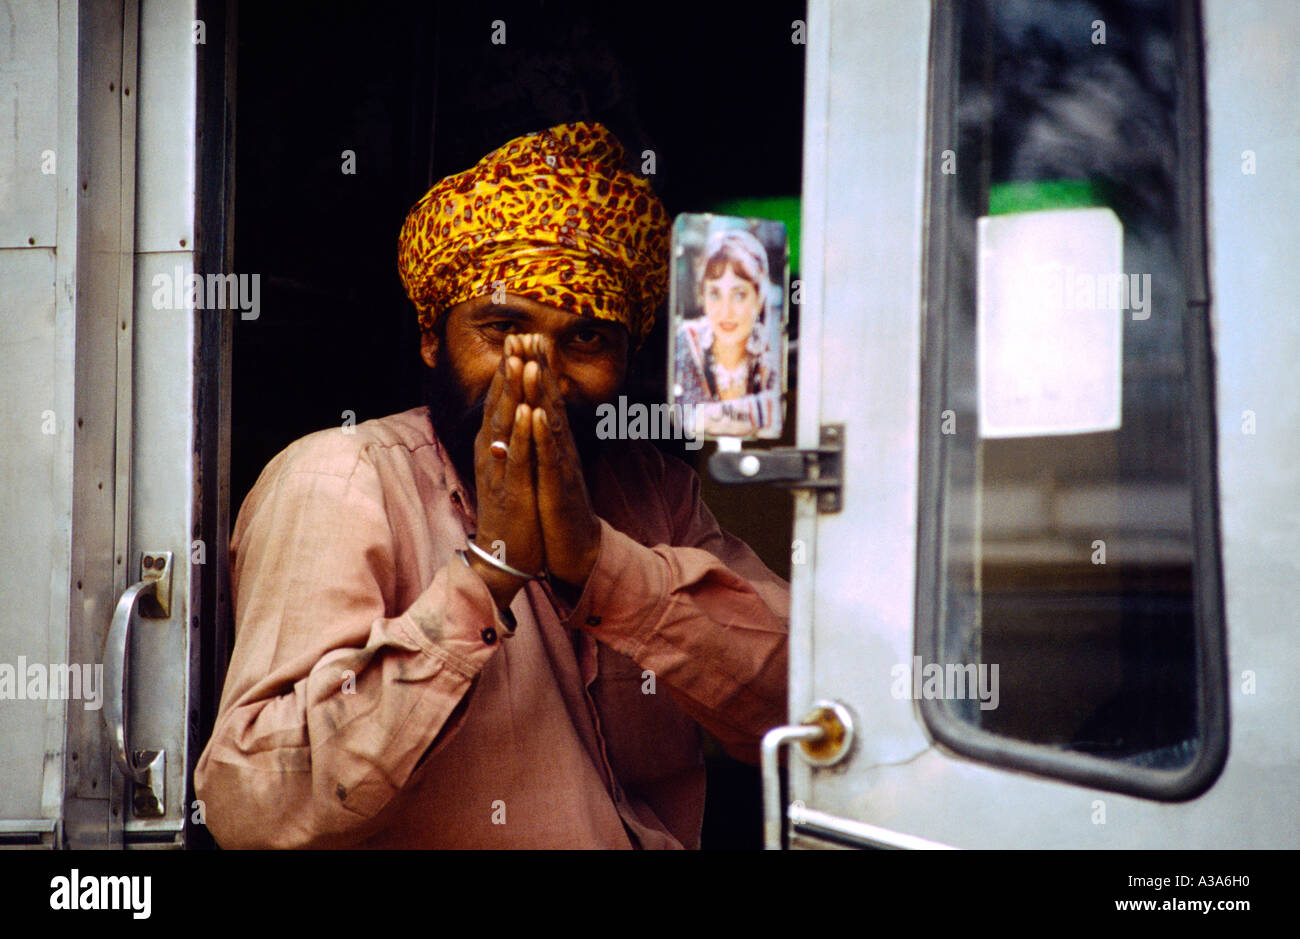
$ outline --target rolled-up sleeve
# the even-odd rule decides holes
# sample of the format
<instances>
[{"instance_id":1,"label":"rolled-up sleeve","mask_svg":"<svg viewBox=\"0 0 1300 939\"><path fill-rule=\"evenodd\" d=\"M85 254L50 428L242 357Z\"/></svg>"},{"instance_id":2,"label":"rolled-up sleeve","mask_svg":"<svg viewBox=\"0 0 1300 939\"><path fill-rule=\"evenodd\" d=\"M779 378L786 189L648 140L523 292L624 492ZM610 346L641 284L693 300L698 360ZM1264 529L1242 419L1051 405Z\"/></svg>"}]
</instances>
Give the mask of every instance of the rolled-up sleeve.
<instances>
[{"instance_id":1,"label":"rolled-up sleeve","mask_svg":"<svg viewBox=\"0 0 1300 939\"><path fill-rule=\"evenodd\" d=\"M653 672L683 709L711 733L736 758L757 764L760 739L768 729L786 722L789 585L769 570L745 543L723 531L700 497L698 477L680 461L665 461L654 468L663 474L655 481L673 530L672 542L646 546L602 520L599 556L568 621Z\"/></svg>"},{"instance_id":2,"label":"rolled-up sleeve","mask_svg":"<svg viewBox=\"0 0 1300 939\"><path fill-rule=\"evenodd\" d=\"M339 471L270 469L245 505L232 542L232 583L236 600L236 641L214 731L195 769L195 789L214 837L224 847L339 847L356 844L378 829L385 810L400 794L426 755L455 731L457 708L500 643L483 635L488 626L503 634L504 625L482 580L452 554L408 609L392 609L396 578L395 545L376 472L361 453Z\"/></svg>"}]
</instances>

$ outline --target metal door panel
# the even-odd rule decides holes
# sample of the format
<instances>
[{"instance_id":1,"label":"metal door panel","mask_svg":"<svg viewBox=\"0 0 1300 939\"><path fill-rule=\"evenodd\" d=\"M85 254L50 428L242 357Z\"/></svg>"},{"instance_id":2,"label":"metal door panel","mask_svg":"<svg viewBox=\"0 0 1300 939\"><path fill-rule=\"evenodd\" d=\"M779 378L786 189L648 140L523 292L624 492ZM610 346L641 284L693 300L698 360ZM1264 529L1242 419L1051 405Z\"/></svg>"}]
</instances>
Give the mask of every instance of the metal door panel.
<instances>
[{"instance_id":1,"label":"metal door panel","mask_svg":"<svg viewBox=\"0 0 1300 939\"><path fill-rule=\"evenodd\" d=\"M43 666L66 661L67 550L66 488L67 470L60 441L69 434L70 414L55 397L49 379L60 338L56 325L55 254L51 248L0 248L0 448L5 456L0 466L0 543L6 546L0 566L0 664L17 669L20 659ZM0 766L0 820L42 819L46 745L53 743L55 754L62 748L63 702L59 700L4 700L0 700L0 741L5 741ZM54 786L55 813L59 788Z\"/></svg>"},{"instance_id":2,"label":"metal door panel","mask_svg":"<svg viewBox=\"0 0 1300 939\"><path fill-rule=\"evenodd\" d=\"M793 573L791 715L797 718L817 699L841 700L856 714L856 742L846 762L818 770L796 757L791 760L791 798L819 812L959 847L1144 848L1293 847L1300 842L1297 714L1295 619L1300 579L1300 448L1293 430L1300 422L1300 391L1293 366L1300 357L1300 331L1291 313L1300 301L1293 276L1298 220L1275 207L1300 203L1300 187L1291 169L1300 159L1297 72L1287 65L1300 39L1300 18L1261 4L1206 4L1209 213L1223 553L1233 741L1227 765L1209 790L1185 803L1158 802L987 765L932 743L913 700L891 696L891 666L911 661L915 639L916 527L918 430L941 415L918 414L922 311L923 191L926 168L948 142L926 140L927 4L810 2L805 152L805 255L799 444L812 446L819 423L845 423L844 512L815 516L810 497L802 496L794 535L814 548ZM1246 145L1272 168L1255 178L1240 172ZM1259 430L1242 433L1243 410L1256 411ZM1240 48L1261 49L1248 65L1238 57ZM796 837L798 846L823 847L821 840ZM1247 673L1259 687L1245 692Z\"/></svg>"},{"instance_id":3,"label":"metal door panel","mask_svg":"<svg viewBox=\"0 0 1300 939\"><path fill-rule=\"evenodd\" d=\"M129 747L166 750L166 816L134 819L129 791L110 759L102 707L87 711L78 700L5 701L0 704L0 839L8 843L106 848L144 841L171 841L185 821L186 745L194 705L190 685L197 653L188 590L196 495L194 430L195 310L155 304L155 274L193 273L196 45L192 41L193 4L112 0L64 0L59 4L7 4L0 14L13 22L11 47L0 52L0 73L23 76L11 101L21 163L57 125L57 198L5 202L0 233L57 231L57 246L0 247L0 315L0 409L4 415L4 465L0 502L5 613L0 621L0 662L104 666L105 637L119 595L140 576L140 551L171 551L175 567L171 616L165 620L135 619L131 646ZM135 237L138 220L150 230L154 251L141 252ZM38 160L22 176L32 193L41 194ZM47 100L32 102L32 90L48 86Z\"/></svg>"},{"instance_id":4,"label":"metal door panel","mask_svg":"<svg viewBox=\"0 0 1300 939\"><path fill-rule=\"evenodd\" d=\"M139 558L146 551L172 551L174 564L171 615L168 619L138 619L133 632L131 676L131 746L166 752L166 817L159 819L128 818L127 830L179 829L184 818L185 751L190 693L188 678L191 647L189 572L192 555L191 540L193 485L193 385L189 368L194 356L194 311L169 306L153 307L155 276L162 275L170 282L178 268L184 277L192 272L190 252L137 254L135 275L131 530L129 556L133 564L131 581L139 579Z\"/></svg>"},{"instance_id":5,"label":"metal door panel","mask_svg":"<svg viewBox=\"0 0 1300 939\"><path fill-rule=\"evenodd\" d=\"M838 515L813 516L803 495L794 536L812 546L808 565L793 568L796 596L809 596L811 661L792 660L791 715L801 715L816 698L830 698L846 703L860 721L853 766L906 761L928 746L909 704L889 697L889 665L910 660L915 554L915 506L919 372L919 296L923 186L915 168L923 162L928 14L925 4L814 2L809 5L808 91L804 193L806 238L818 237L804 253L805 316L801 324L800 446L815 444L817 423L845 423L844 506ZM792 792L811 807L841 815L849 808L831 780L840 778L836 770L820 771L814 781L802 760L794 759ZM794 610L792 647L797 650L806 621ZM819 319L821 336L810 334L804 324Z\"/></svg>"},{"instance_id":6,"label":"metal door panel","mask_svg":"<svg viewBox=\"0 0 1300 939\"><path fill-rule=\"evenodd\" d=\"M0 128L6 128L8 140L0 150L0 207L0 248L35 246L54 247L56 235L57 170L75 171L75 161L70 153L59 154L57 96L59 6L46 0L13 0L0 6L0 35L7 37L0 44Z\"/></svg>"},{"instance_id":7,"label":"metal door panel","mask_svg":"<svg viewBox=\"0 0 1300 939\"><path fill-rule=\"evenodd\" d=\"M165 252L194 247L196 91L197 57L194 40L195 4L190 0L146 0L140 4L140 64L139 73L136 250L142 253Z\"/></svg>"},{"instance_id":8,"label":"metal door panel","mask_svg":"<svg viewBox=\"0 0 1300 939\"><path fill-rule=\"evenodd\" d=\"M869 768L851 765L843 785L817 781L811 798L800 794L810 807L961 848L1206 849L1257 846L1295 845L1293 811L1295 786L1293 769L1252 767L1248 761L1230 761L1217 785L1192 803L1164 803L1096 790L982 765L934 747L905 764Z\"/></svg>"},{"instance_id":9,"label":"metal door panel","mask_svg":"<svg viewBox=\"0 0 1300 939\"><path fill-rule=\"evenodd\" d=\"M1300 846L1300 775L1296 767L1300 746L1300 684L1300 650L1296 630L1300 600L1300 382L1296 368L1300 358L1300 292L1295 273L1300 263L1300 184L1295 169L1300 163L1300 70L1295 61L1300 42L1300 11L1294 5L1216 0L1205 5L1209 199L1209 241L1213 303L1211 311L1218 383L1219 461L1225 604L1230 633L1229 660L1233 716L1233 761L1249 760L1253 771L1278 783L1270 791L1285 845ZM1244 172L1245 150L1259 160L1256 174ZM1252 411L1258 424L1253 434L1242 430L1246 411ZM1250 672L1257 692L1244 694ZM1291 776L1279 778L1276 771L1289 766Z\"/></svg>"}]
</instances>

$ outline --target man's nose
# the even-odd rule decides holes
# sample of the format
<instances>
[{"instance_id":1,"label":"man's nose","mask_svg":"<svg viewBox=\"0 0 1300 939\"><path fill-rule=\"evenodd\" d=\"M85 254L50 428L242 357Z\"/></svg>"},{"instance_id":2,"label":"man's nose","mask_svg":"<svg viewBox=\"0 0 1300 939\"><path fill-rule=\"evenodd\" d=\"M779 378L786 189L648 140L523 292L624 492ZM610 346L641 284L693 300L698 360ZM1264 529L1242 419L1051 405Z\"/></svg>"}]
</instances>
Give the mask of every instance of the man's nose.
<instances>
[{"instance_id":1,"label":"man's nose","mask_svg":"<svg viewBox=\"0 0 1300 939\"><path fill-rule=\"evenodd\" d=\"M562 398L567 402L571 400L571 393L573 389L573 383L565 370L562 359L558 356L552 355L551 368L556 380L557 387Z\"/></svg>"},{"instance_id":2,"label":"man's nose","mask_svg":"<svg viewBox=\"0 0 1300 939\"><path fill-rule=\"evenodd\" d=\"M549 369L554 377L561 397L568 401L574 384L567 374L565 361L555 337L545 337L541 343L542 350Z\"/></svg>"}]
</instances>

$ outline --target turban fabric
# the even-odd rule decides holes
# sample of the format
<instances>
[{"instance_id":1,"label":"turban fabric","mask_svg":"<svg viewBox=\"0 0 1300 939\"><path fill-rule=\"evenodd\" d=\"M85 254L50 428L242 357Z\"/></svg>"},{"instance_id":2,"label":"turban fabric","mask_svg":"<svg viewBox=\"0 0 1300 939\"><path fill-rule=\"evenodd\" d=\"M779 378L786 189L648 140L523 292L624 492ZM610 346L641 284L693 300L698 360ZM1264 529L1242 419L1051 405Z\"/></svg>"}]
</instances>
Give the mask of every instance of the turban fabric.
<instances>
[{"instance_id":1,"label":"turban fabric","mask_svg":"<svg viewBox=\"0 0 1300 939\"><path fill-rule=\"evenodd\" d=\"M571 123L515 138L482 158L473 168L441 180L410 211L399 237L399 272L406 291L418 311L421 331L430 332L447 309L463 301L499 291L518 295L582 316L615 321L627 327L633 346L639 346L652 327L655 310L667 292L669 225L665 209L645 178L624 169L624 150L618 139L601 124Z\"/></svg>"}]
</instances>

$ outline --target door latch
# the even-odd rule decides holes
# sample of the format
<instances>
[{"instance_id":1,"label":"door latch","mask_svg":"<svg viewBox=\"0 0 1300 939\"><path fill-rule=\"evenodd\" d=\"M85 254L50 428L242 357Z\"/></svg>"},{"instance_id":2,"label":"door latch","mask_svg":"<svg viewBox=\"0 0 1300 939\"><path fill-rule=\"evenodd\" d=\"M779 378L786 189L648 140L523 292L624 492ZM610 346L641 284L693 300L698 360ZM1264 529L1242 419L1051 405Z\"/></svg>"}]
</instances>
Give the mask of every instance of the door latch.
<instances>
[{"instance_id":1,"label":"door latch","mask_svg":"<svg viewBox=\"0 0 1300 939\"><path fill-rule=\"evenodd\" d=\"M817 492L818 511L824 514L838 513L842 506L844 424L827 424L820 427L819 447L808 450L784 447L765 450L717 450L709 460L709 470L714 479L725 484L764 482L790 489L810 489Z\"/></svg>"}]
</instances>

